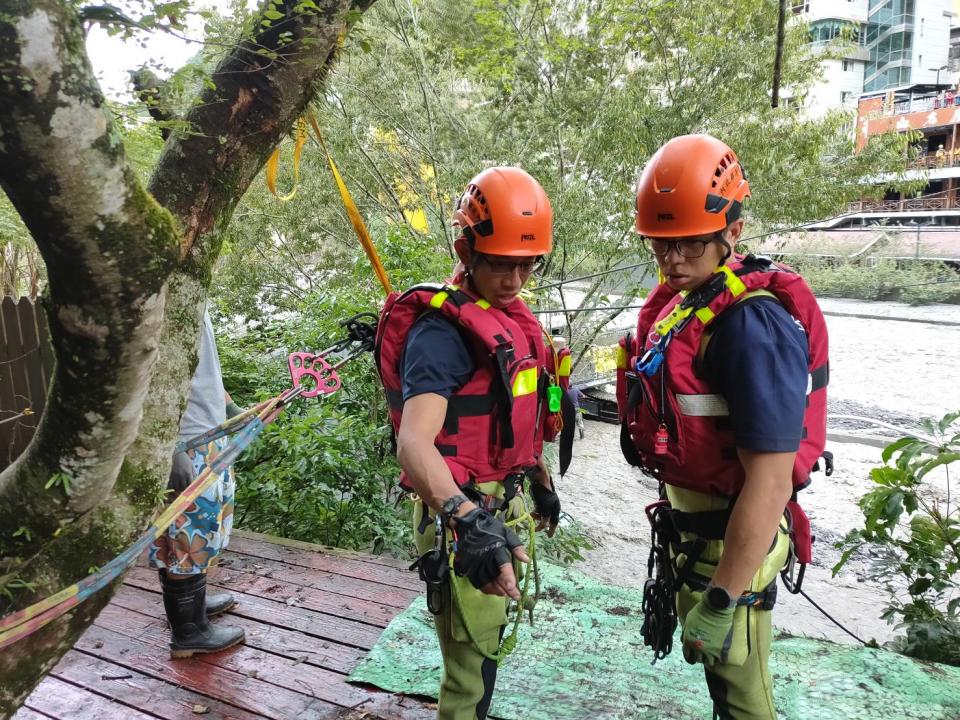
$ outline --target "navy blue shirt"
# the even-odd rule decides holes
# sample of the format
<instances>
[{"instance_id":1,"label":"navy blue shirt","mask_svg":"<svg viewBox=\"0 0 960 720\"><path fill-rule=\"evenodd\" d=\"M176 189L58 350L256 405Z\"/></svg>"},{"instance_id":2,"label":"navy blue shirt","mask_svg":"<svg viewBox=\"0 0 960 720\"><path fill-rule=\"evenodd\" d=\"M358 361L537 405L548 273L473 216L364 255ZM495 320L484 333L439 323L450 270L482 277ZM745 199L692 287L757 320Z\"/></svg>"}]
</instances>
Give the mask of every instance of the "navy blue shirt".
<instances>
[{"instance_id":1,"label":"navy blue shirt","mask_svg":"<svg viewBox=\"0 0 960 720\"><path fill-rule=\"evenodd\" d=\"M439 313L429 313L416 321L407 336L402 363L402 393L404 402L419 394L435 393L448 399L468 381L475 369L474 360L458 328Z\"/></svg>"},{"instance_id":2,"label":"navy blue shirt","mask_svg":"<svg viewBox=\"0 0 960 720\"><path fill-rule=\"evenodd\" d=\"M761 298L729 310L730 316L721 315L716 321L717 325L703 357L704 376L714 392L723 395L727 401L736 447L761 452L790 452L798 449L802 436L808 378L808 341L802 326L774 298Z\"/></svg>"}]
</instances>

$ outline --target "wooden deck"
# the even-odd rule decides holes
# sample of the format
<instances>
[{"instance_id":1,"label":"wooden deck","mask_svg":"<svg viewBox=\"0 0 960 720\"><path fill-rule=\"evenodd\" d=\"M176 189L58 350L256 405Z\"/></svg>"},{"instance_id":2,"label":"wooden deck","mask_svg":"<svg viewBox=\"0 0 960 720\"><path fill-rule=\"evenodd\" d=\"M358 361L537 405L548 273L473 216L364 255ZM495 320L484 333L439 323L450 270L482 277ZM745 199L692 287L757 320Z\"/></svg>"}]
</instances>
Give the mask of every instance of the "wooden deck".
<instances>
[{"instance_id":1,"label":"wooden deck","mask_svg":"<svg viewBox=\"0 0 960 720\"><path fill-rule=\"evenodd\" d=\"M228 589L236 595L239 604L219 621L241 626L246 632L246 644L220 653L181 660L169 659L167 628L156 573L141 565L131 570L114 598L74 647L42 682L15 717L19 720L50 718L75 720L226 719L387 718L401 720L434 718L435 708L422 701L347 684L346 675L376 642L383 628L420 592L419 581L404 562L237 531L210 581L212 586Z\"/></svg>"}]
</instances>

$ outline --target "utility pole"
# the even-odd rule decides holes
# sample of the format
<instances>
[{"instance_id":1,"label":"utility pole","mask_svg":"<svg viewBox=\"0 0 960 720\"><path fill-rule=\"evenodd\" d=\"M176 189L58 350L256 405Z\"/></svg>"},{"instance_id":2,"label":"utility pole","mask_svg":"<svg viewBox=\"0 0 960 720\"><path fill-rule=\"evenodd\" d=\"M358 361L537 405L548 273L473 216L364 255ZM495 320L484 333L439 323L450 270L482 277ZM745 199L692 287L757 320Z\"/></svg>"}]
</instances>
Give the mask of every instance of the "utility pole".
<instances>
[{"instance_id":1,"label":"utility pole","mask_svg":"<svg viewBox=\"0 0 960 720\"><path fill-rule=\"evenodd\" d=\"M785 40L786 4L786 0L779 0L779 8L776 47L773 75L773 82L771 104L771 108L777 108L779 103L779 95L781 76L782 59Z\"/></svg>"}]
</instances>

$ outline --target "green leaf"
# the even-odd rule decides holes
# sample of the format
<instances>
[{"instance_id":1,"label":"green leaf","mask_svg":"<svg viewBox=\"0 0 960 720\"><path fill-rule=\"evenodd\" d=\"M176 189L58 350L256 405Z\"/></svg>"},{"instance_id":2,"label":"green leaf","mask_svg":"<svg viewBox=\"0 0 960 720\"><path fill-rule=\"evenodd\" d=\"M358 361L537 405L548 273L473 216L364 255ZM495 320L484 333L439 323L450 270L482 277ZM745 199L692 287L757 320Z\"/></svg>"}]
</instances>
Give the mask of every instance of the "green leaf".
<instances>
[{"instance_id":1,"label":"green leaf","mask_svg":"<svg viewBox=\"0 0 960 720\"><path fill-rule=\"evenodd\" d=\"M916 438L908 437L904 437L886 446L883 450L881 454L882 461L886 464L890 459L894 453L911 444L917 442Z\"/></svg>"},{"instance_id":2,"label":"green leaf","mask_svg":"<svg viewBox=\"0 0 960 720\"><path fill-rule=\"evenodd\" d=\"M941 434L946 432L950 425L960 417L960 410L955 412L946 414L937 424L937 428Z\"/></svg>"},{"instance_id":3,"label":"green leaf","mask_svg":"<svg viewBox=\"0 0 960 720\"><path fill-rule=\"evenodd\" d=\"M271 20L278 20L284 17L283 13L271 9L267 9L269 10L264 11L263 16Z\"/></svg>"},{"instance_id":4,"label":"green leaf","mask_svg":"<svg viewBox=\"0 0 960 720\"><path fill-rule=\"evenodd\" d=\"M960 452L942 452L933 459L924 463L916 474L918 480L923 478L926 474L937 467L960 461Z\"/></svg>"}]
</instances>

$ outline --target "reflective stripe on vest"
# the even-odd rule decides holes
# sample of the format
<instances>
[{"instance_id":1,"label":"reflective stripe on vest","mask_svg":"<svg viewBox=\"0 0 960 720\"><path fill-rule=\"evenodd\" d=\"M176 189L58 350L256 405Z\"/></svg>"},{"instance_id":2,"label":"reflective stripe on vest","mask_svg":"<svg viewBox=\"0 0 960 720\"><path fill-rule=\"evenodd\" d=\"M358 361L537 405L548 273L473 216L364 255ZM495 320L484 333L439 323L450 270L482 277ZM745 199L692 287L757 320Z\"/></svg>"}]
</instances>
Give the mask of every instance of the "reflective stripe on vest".
<instances>
[{"instance_id":1,"label":"reflective stripe on vest","mask_svg":"<svg viewBox=\"0 0 960 720\"><path fill-rule=\"evenodd\" d=\"M729 410L727 402L721 394L677 394L676 397L680 413L685 416L694 417L718 417L729 416ZM828 365L823 365L808 375L806 395L826 387L829 375Z\"/></svg>"},{"instance_id":2,"label":"reflective stripe on vest","mask_svg":"<svg viewBox=\"0 0 960 720\"><path fill-rule=\"evenodd\" d=\"M519 372L516 376L513 384L512 393L515 398L537 392L537 368L533 367Z\"/></svg>"}]
</instances>

